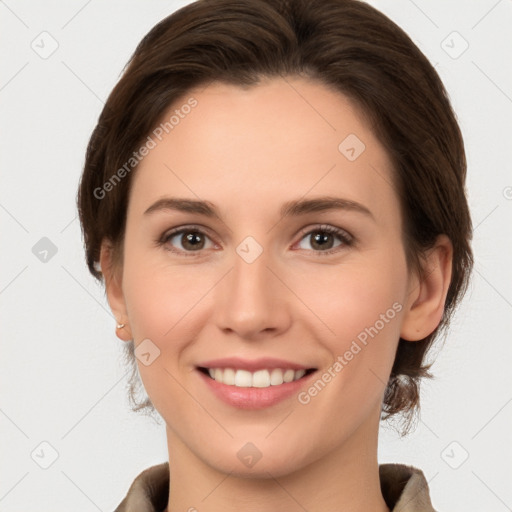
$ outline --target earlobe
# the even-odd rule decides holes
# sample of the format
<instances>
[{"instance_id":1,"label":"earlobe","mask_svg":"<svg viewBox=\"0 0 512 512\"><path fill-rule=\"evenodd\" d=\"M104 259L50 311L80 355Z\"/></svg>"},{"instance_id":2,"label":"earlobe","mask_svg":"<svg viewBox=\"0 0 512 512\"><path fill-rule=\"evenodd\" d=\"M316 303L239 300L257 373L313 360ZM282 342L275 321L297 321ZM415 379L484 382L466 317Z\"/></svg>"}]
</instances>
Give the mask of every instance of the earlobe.
<instances>
[{"instance_id":1,"label":"earlobe","mask_svg":"<svg viewBox=\"0 0 512 512\"><path fill-rule=\"evenodd\" d=\"M114 248L110 240L105 239L102 243L100 253L100 263L101 269L104 279L104 284L108 302L111 309L116 319L116 334L122 341L130 341L132 337L131 331L128 322L128 318L122 285L122 269L115 264L114 255Z\"/></svg>"},{"instance_id":2,"label":"earlobe","mask_svg":"<svg viewBox=\"0 0 512 512\"><path fill-rule=\"evenodd\" d=\"M403 340L417 341L429 336L438 326L443 316L447 293L451 282L453 249L450 239L445 235L439 235L433 248L425 254L423 275L411 281L411 288L408 294L407 306L402 325L400 336Z\"/></svg>"}]
</instances>

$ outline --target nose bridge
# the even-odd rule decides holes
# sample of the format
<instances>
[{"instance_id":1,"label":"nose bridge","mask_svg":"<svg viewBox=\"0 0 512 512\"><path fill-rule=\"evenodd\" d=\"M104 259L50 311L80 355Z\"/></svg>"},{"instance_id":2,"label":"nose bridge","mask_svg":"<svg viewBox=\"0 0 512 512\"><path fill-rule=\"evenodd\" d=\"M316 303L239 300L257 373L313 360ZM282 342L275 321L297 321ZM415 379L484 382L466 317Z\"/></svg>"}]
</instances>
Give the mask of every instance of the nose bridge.
<instances>
[{"instance_id":1,"label":"nose bridge","mask_svg":"<svg viewBox=\"0 0 512 512\"><path fill-rule=\"evenodd\" d=\"M232 269L223 281L222 285L218 290L220 294L216 299L216 316L219 328L235 331L242 337L252 337L265 330L282 328L286 320L286 304L281 295L279 288L280 284L269 267L273 267L271 251L267 251L253 240L247 239L237 247L232 260Z\"/></svg>"}]
</instances>

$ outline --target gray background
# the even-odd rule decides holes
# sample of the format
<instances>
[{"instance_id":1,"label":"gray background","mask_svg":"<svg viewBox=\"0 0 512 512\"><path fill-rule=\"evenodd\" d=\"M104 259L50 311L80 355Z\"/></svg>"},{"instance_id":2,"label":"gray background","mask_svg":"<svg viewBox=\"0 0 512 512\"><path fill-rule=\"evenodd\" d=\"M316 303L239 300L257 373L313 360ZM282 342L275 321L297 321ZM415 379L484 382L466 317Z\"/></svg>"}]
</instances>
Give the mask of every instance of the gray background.
<instances>
[{"instance_id":1,"label":"gray background","mask_svg":"<svg viewBox=\"0 0 512 512\"><path fill-rule=\"evenodd\" d=\"M0 362L0 511L112 511L127 492L129 484L140 470L167 459L164 425L129 411L125 392L126 372L120 360L122 342L114 336L115 324L102 290L86 271L75 204L75 195L87 142L105 100L139 40L155 23L188 1L113 1L85 0L36 2L0 0L0 21L2 72L0 76L1 168L0 213L2 240L0 286L1 357ZM439 71L450 95L465 138L469 166L468 189L474 224L475 271L472 284L432 370L437 378L422 385L422 415L413 434L401 439L389 425L381 424L379 461L409 463L422 469L429 483L434 506L441 511L512 511L512 451L511 320L512 304L511 267L512 175L509 168L512 125L512 75L510 71L512 1L375 0L371 2L406 30Z\"/></svg>"}]
</instances>

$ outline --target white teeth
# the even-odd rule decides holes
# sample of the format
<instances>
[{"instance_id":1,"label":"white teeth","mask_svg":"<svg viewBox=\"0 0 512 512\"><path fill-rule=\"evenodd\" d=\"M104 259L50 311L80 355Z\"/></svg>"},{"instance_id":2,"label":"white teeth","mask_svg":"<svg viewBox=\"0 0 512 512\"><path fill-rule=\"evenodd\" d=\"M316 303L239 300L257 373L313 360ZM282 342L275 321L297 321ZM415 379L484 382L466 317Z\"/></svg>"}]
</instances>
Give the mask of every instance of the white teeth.
<instances>
[{"instance_id":1,"label":"white teeth","mask_svg":"<svg viewBox=\"0 0 512 512\"><path fill-rule=\"evenodd\" d=\"M252 386L255 387L261 387L259 388L269 387L271 384L269 371L267 370L259 370L261 371L256 371L252 376Z\"/></svg>"},{"instance_id":2,"label":"white teeth","mask_svg":"<svg viewBox=\"0 0 512 512\"><path fill-rule=\"evenodd\" d=\"M252 387L252 376L251 372L244 370L238 370L235 374L235 380L234 385L238 387ZM223 382L221 376L220 380L219 378L214 379L220 382ZM220 370L216 370L216 377L218 376L217 371L223 372Z\"/></svg>"},{"instance_id":3,"label":"white teeth","mask_svg":"<svg viewBox=\"0 0 512 512\"><path fill-rule=\"evenodd\" d=\"M252 372L245 370L235 370L231 368L221 369L223 368L209 368L208 371L210 377L218 382L228 385L233 385L239 387L251 387L264 388L279 385L297 380L303 377L307 371L303 369L299 370L288 369L286 370L278 369L269 370L265 369Z\"/></svg>"},{"instance_id":4,"label":"white teeth","mask_svg":"<svg viewBox=\"0 0 512 512\"><path fill-rule=\"evenodd\" d=\"M302 369L297 371L296 371L294 376L294 380L298 380L298 379L303 377L305 375L306 371L307 370Z\"/></svg>"},{"instance_id":5,"label":"white teeth","mask_svg":"<svg viewBox=\"0 0 512 512\"><path fill-rule=\"evenodd\" d=\"M224 369L223 374L221 377L224 384L231 385L235 385L235 371L230 368L226 368L228 369Z\"/></svg>"},{"instance_id":6,"label":"white teeth","mask_svg":"<svg viewBox=\"0 0 512 512\"><path fill-rule=\"evenodd\" d=\"M279 385L283 383L283 374L282 370L278 369L273 369L270 375L270 384L273 385Z\"/></svg>"},{"instance_id":7,"label":"white teeth","mask_svg":"<svg viewBox=\"0 0 512 512\"><path fill-rule=\"evenodd\" d=\"M290 369L289 369L284 372L283 377L284 382L286 383L290 382L294 380L294 376L295 374L294 370Z\"/></svg>"}]
</instances>

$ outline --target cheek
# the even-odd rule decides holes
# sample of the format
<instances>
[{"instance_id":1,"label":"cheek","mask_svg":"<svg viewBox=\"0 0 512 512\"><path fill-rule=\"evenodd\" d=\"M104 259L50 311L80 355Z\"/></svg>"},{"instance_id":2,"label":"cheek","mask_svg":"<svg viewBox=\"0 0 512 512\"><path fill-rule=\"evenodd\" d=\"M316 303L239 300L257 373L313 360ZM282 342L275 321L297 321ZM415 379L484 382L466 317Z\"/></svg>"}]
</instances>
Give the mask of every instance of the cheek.
<instances>
[{"instance_id":1,"label":"cheek","mask_svg":"<svg viewBox=\"0 0 512 512\"><path fill-rule=\"evenodd\" d=\"M402 303L407 283L407 272L405 261L392 254L387 256L381 252L378 257L350 263L320 272L315 272L315 276L303 281L300 289L306 303L317 316L307 315L311 319L308 323L330 357L324 380L329 381L320 401L336 405L333 414L340 414L340 421L347 410L353 411L355 421L362 420L369 410L380 402L393 364L399 339L403 307ZM318 390L323 389L323 384L319 382ZM311 397L318 392L313 388Z\"/></svg>"},{"instance_id":2,"label":"cheek","mask_svg":"<svg viewBox=\"0 0 512 512\"><path fill-rule=\"evenodd\" d=\"M201 276L177 268L165 268L157 264L153 266L145 260L145 265L136 265L136 258L125 262L127 280L123 283L128 314L137 356L137 347L148 339L158 347L158 356L148 365L144 364L143 358L137 361L140 376L146 391L156 409L161 413L165 411L170 414L176 414L184 408L191 407L190 401L179 382L183 379L179 375L182 356L192 340L197 339L200 323L197 318L207 291L211 287L209 279Z\"/></svg>"},{"instance_id":3,"label":"cheek","mask_svg":"<svg viewBox=\"0 0 512 512\"><path fill-rule=\"evenodd\" d=\"M312 316L308 322L330 359L319 373L317 381L299 397L301 404L306 404L304 411L319 411L328 410L331 421L328 426L322 427L326 443L333 442L340 436L339 425L345 425L348 430L356 428L375 410L379 410L398 344L403 307L401 303L406 276L405 268L380 259L378 264L361 267L339 268L339 272L316 273L315 278L308 279L303 288L304 300L323 322Z\"/></svg>"},{"instance_id":4,"label":"cheek","mask_svg":"<svg viewBox=\"0 0 512 512\"><path fill-rule=\"evenodd\" d=\"M172 328L175 322L175 317L183 306L178 299L179 294L169 293L170 289L163 279L154 279L141 269L137 269L126 274L130 276L124 285L125 295L128 313L133 336L136 344L145 338L153 339L157 342L162 339L167 331Z\"/></svg>"},{"instance_id":5,"label":"cheek","mask_svg":"<svg viewBox=\"0 0 512 512\"><path fill-rule=\"evenodd\" d=\"M297 280L294 290L315 315L317 325L325 327L328 335L323 339L330 340L329 344L341 350L346 343L377 323L378 330L383 330L381 318L383 314L387 331L399 332L399 312L402 308L400 303L403 299L407 276L405 262L398 261L393 257L386 258L381 256L372 262L368 257L365 261L355 261L333 267L318 267L314 273L303 274L308 277Z\"/></svg>"},{"instance_id":6,"label":"cheek","mask_svg":"<svg viewBox=\"0 0 512 512\"><path fill-rule=\"evenodd\" d=\"M124 264L125 272L123 286L127 308L133 335L137 342L145 338L155 339L161 343L165 340L179 338L173 333L181 331L190 325L189 316L194 314L194 305L198 303L208 290L210 280L204 270L198 269L192 272L192 266L169 265L164 249L156 249L149 251L138 250L134 247L127 244L126 257Z\"/></svg>"}]
</instances>

